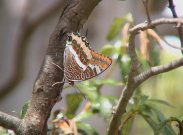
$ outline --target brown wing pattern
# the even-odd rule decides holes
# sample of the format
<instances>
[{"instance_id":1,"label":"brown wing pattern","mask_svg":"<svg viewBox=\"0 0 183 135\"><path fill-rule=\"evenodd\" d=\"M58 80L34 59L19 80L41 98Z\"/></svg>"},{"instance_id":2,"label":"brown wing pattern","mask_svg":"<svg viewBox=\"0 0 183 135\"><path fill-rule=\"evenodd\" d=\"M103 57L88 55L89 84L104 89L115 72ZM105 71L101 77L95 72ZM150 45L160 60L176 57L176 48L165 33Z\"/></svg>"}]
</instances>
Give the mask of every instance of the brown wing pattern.
<instances>
[{"instance_id":1,"label":"brown wing pattern","mask_svg":"<svg viewBox=\"0 0 183 135\"><path fill-rule=\"evenodd\" d=\"M72 81L81 81L89 79L94 77L98 75L104 71L111 65L112 61L111 59L98 53L93 50L91 50L92 57L93 58L89 60L89 63L86 69L86 70L83 71L77 63L75 59L73 54L69 53L65 61L65 73L64 73L67 80Z\"/></svg>"},{"instance_id":2,"label":"brown wing pattern","mask_svg":"<svg viewBox=\"0 0 183 135\"><path fill-rule=\"evenodd\" d=\"M87 56L82 47L81 48L81 44L78 44L76 40L73 40L72 42L72 46L73 50L77 53L79 58L82 63L82 64L87 65L88 65L88 61ZM83 44L85 43L84 41Z\"/></svg>"},{"instance_id":3,"label":"brown wing pattern","mask_svg":"<svg viewBox=\"0 0 183 135\"><path fill-rule=\"evenodd\" d=\"M98 53L96 51L92 50L91 49L92 60L91 58L89 63L93 65L96 65L100 68L101 72L101 73L107 69L111 64L112 63L112 59L108 57Z\"/></svg>"}]
</instances>

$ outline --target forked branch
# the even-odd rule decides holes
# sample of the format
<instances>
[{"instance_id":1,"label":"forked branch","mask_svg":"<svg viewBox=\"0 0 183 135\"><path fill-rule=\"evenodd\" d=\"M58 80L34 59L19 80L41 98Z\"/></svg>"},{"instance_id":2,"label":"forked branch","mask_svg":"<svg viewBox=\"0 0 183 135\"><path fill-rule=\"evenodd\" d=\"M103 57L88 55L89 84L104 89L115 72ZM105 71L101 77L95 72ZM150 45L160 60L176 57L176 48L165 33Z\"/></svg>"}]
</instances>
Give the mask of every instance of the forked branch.
<instances>
[{"instance_id":1,"label":"forked branch","mask_svg":"<svg viewBox=\"0 0 183 135\"><path fill-rule=\"evenodd\" d=\"M175 60L167 64L162 65L154 67L152 67L146 71L145 71L141 73L135 77L134 76L134 81L135 85L137 85L138 86L146 80L155 75L156 75L170 71L179 67L183 66L183 58L182 58L178 60Z\"/></svg>"},{"instance_id":2,"label":"forked branch","mask_svg":"<svg viewBox=\"0 0 183 135\"><path fill-rule=\"evenodd\" d=\"M1 126L8 129L18 129L19 125L20 127L21 120L20 119L15 117L2 112L0 112L0 126Z\"/></svg>"},{"instance_id":3,"label":"forked branch","mask_svg":"<svg viewBox=\"0 0 183 135\"><path fill-rule=\"evenodd\" d=\"M135 26L129 30L131 35L130 34L129 45L129 52L131 59L132 63L130 64L132 65L129 73L127 85L122 91L122 93L116 107L113 115L112 116L107 133L109 135L113 134L116 135L118 134L119 128L121 124L121 119L123 115L125 112L127 105L135 90L139 85L149 78L154 75L157 75L166 72L170 71L183 65L183 59L176 60L168 64L163 65L155 67L153 67L146 71L137 75L138 73L138 61L136 53L134 49L135 49L135 37L138 33L139 31L143 31L157 26L163 24L183 24L183 19L181 18L162 18L153 21L152 20L150 24L146 23L142 23Z\"/></svg>"}]
</instances>

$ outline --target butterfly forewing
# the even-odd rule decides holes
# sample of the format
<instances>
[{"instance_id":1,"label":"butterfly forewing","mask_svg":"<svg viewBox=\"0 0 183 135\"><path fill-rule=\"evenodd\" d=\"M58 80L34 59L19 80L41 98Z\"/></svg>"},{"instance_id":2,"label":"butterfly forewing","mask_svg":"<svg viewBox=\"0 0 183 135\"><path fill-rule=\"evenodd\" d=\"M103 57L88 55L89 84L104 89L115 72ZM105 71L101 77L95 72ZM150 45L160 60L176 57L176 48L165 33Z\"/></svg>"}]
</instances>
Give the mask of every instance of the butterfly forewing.
<instances>
[{"instance_id":1,"label":"butterfly forewing","mask_svg":"<svg viewBox=\"0 0 183 135\"><path fill-rule=\"evenodd\" d=\"M104 71L111 65L112 61L109 57L104 56L91 49L89 46L89 44L84 37L81 37L77 34L73 34L73 33L71 34L72 38L72 44L68 46L65 51L66 52L65 65L65 71L64 69L65 78L70 81L81 81L89 79L94 77L98 75Z\"/></svg>"}]
</instances>

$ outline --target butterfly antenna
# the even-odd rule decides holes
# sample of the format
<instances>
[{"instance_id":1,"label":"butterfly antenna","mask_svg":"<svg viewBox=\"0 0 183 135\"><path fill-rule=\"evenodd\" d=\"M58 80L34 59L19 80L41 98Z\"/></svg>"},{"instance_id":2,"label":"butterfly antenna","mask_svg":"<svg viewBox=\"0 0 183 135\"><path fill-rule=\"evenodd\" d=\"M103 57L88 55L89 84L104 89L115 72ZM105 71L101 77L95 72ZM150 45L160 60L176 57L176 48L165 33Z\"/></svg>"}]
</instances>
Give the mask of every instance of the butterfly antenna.
<instances>
[{"instance_id":1,"label":"butterfly antenna","mask_svg":"<svg viewBox=\"0 0 183 135\"><path fill-rule=\"evenodd\" d=\"M52 87L58 84L62 84L65 83L65 78L63 78L63 81L59 82L54 82L56 83L52 84ZM58 65L51 61L51 65L52 64L57 67L64 72L65 72L63 68L62 68Z\"/></svg>"},{"instance_id":2,"label":"butterfly antenna","mask_svg":"<svg viewBox=\"0 0 183 135\"><path fill-rule=\"evenodd\" d=\"M58 84L62 84L65 83L65 78L63 78L63 81L59 82L54 82L56 83L52 84L52 87Z\"/></svg>"},{"instance_id":3,"label":"butterfly antenna","mask_svg":"<svg viewBox=\"0 0 183 135\"><path fill-rule=\"evenodd\" d=\"M57 82L53 84L52 83L52 87L58 84L66 83L63 81L61 82Z\"/></svg>"},{"instance_id":4,"label":"butterfly antenna","mask_svg":"<svg viewBox=\"0 0 183 135\"><path fill-rule=\"evenodd\" d=\"M64 72L70 74L63 69L63 68L51 61L51 64L55 65L57 67ZM65 81L64 82L65 84Z\"/></svg>"},{"instance_id":5,"label":"butterfly antenna","mask_svg":"<svg viewBox=\"0 0 183 135\"><path fill-rule=\"evenodd\" d=\"M88 32L88 28L86 31L85 37L87 38Z\"/></svg>"},{"instance_id":6,"label":"butterfly antenna","mask_svg":"<svg viewBox=\"0 0 183 135\"><path fill-rule=\"evenodd\" d=\"M51 61L51 64L55 65L57 67L63 71L65 70L58 65Z\"/></svg>"}]
</instances>

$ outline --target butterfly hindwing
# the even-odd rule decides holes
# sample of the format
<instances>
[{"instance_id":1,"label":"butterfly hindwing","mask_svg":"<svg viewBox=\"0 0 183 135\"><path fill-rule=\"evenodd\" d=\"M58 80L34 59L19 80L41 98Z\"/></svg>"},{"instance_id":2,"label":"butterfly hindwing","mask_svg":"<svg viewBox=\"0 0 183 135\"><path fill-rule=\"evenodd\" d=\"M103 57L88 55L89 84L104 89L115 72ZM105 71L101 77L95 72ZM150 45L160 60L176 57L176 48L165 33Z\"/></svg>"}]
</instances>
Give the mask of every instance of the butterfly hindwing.
<instances>
[{"instance_id":1,"label":"butterfly hindwing","mask_svg":"<svg viewBox=\"0 0 183 135\"><path fill-rule=\"evenodd\" d=\"M71 34L72 38L71 45L68 45L68 48L66 48L65 52L68 52L66 53L65 66L65 73L64 73L67 80L72 81L81 81L89 79L94 77L98 75L104 71L110 66L112 62L111 58L104 56L101 54L100 54L93 50L89 47L89 43L87 42L85 37L81 37L77 34L73 34L73 33Z\"/></svg>"}]
</instances>

